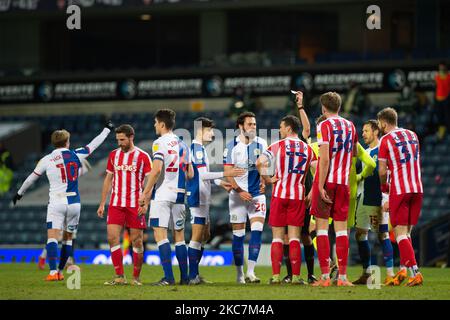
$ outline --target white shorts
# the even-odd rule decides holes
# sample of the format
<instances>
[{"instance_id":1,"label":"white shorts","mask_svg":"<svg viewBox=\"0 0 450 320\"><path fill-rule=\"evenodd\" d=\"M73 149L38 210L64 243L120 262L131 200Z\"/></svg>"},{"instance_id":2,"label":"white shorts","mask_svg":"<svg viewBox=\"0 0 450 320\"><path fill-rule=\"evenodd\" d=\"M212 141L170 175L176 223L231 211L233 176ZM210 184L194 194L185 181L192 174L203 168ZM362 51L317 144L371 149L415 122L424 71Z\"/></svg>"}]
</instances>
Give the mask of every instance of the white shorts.
<instances>
[{"instance_id":1,"label":"white shorts","mask_svg":"<svg viewBox=\"0 0 450 320\"><path fill-rule=\"evenodd\" d=\"M356 214L356 218L355 227L361 229L370 230L374 232L378 232L379 225L382 219L381 210L381 206L369 206L363 204L364 198L363 194L359 197L358 204Z\"/></svg>"},{"instance_id":2,"label":"white shorts","mask_svg":"<svg viewBox=\"0 0 450 320\"><path fill-rule=\"evenodd\" d=\"M206 225L210 223L210 216L209 214L210 206L211 205L207 204L205 205L201 205L198 207L192 207L190 208L191 218L191 224L195 224Z\"/></svg>"},{"instance_id":3,"label":"white shorts","mask_svg":"<svg viewBox=\"0 0 450 320\"><path fill-rule=\"evenodd\" d=\"M81 207L81 203L67 204L55 204L49 203L47 210L47 216L46 220L47 224L47 229L56 229L66 231L72 233L76 231L78 226L80 215Z\"/></svg>"},{"instance_id":4,"label":"white shorts","mask_svg":"<svg viewBox=\"0 0 450 320\"><path fill-rule=\"evenodd\" d=\"M230 223L246 223L248 215L249 220L256 217L266 218L266 199L265 195L260 195L253 198L252 202L247 202L243 201L235 191L232 191L229 196Z\"/></svg>"},{"instance_id":5,"label":"white shorts","mask_svg":"<svg viewBox=\"0 0 450 320\"><path fill-rule=\"evenodd\" d=\"M155 227L159 227L168 228L176 230L183 230L185 226L186 211L184 204L178 204L168 201L158 201L152 200L150 204L149 226Z\"/></svg>"}]
</instances>

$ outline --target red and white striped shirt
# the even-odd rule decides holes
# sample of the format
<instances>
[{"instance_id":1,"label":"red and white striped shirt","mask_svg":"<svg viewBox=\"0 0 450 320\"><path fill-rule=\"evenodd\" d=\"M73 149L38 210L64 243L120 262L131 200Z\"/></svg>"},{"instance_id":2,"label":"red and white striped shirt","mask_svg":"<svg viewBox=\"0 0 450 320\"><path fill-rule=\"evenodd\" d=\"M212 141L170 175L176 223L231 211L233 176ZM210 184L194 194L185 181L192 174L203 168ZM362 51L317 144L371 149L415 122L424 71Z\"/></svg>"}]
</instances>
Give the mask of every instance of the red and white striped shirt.
<instances>
[{"instance_id":1,"label":"red and white striped shirt","mask_svg":"<svg viewBox=\"0 0 450 320\"><path fill-rule=\"evenodd\" d=\"M124 152L119 148L111 152L108 159L107 168L106 172L113 174L112 191L110 201L110 206L129 207L133 208L138 206L138 200L143 190L145 176L149 174L151 170L151 160L149 154L139 148L135 147L132 151Z\"/></svg>"},{"instance_id":2,"label":"red and white striped shirt","mask_svg":"<svg viewBox=\"0 0 450 320\"><path fill-rule=\"evenodd\" d=\"M353 150L356 147L358 140L357 132L353 123L341 117L337 116L325 120L318 124L317 129L317 135L318 145L329 144L329 156L330 162L328 176L326 181L329 183L333 183L343 185L349 185L349 175L352 162ZM320 167L318 166L315 178L318 180Z\"/></svg>"},{"instance_id":3,"label":"red and white striped shirt","mask_svg":"<svg viewBox=\"0 0 450 320\"><path fill-rule=\"evenodd\" d=\"M287 138L278 141L269 146L263 154L267 156L275 169L275 176L279 179L275 184L273 188L273 196L281 199L302 200L304 199L305 186L305 179L311 162L317 159L311 147L304 142L297 138Z\"/></svg>"},{"instance_id":4,"label":"red and white striped shirt","mask_svg":"<svg viewBox=\"0 0 450 320\"><path fill-rule=\"evenodd\" d=\"M408 193L423 193L423 188L421 179L420 150L419 141L417 135L412 131L400 127L381 137L378 159L380 161L387 161L387 166L391 173L390 191L397 195Z\"/></svg>"}]
</instances>

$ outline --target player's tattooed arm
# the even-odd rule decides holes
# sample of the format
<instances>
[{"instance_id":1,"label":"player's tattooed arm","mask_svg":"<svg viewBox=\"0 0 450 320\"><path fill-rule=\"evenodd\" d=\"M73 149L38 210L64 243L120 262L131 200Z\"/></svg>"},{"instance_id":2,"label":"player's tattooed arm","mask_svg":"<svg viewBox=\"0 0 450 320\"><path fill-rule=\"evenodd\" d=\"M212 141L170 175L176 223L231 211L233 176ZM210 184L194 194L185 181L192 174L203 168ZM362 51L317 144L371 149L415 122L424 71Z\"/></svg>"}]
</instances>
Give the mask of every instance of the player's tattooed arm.
<instances>
[{"instance_id":1,"label":"player's tattooed arm","mask_svg":"<svg viewBox=\"0 0 450 320\"><path fill-rule=\"evenodd\" d=\"M228 193L232 190L232 184L227 181L220 179L214 179L214 182L216 186L221 187Z\"/></svg>"},{"instance_id":2,"label":"player's tattooed arm","mask_svg":"<svg viewBox=\"0 0 450 320\"><path fill-rule=\"evenodd\" d=\"M232 177L230 173L233 167L234 166L224 166L224 176L225 176L227 181L231 184L233 189L238 189L239 187L237 183L234 178L235 177Z\"/></svg>"},{"instance_id":3,"label":"player's tattooed arm","mask_svg":"<svg viewBox=\"0 0 450 320\"><path fill-rule=\"evenodd\" d=\"M162 171L163 165L163 161L158 159L155 159L151 170L147 177L147 181L143 192L139 199L139 205L142 206L149 205L152 190L158 179Z\"/></svg>"},{"instance_id":4,"label":"player's tattooed arm","mask_svg":"<svg viewBox=\"0 0 450 320\"><path fill-rule=\"evenodd\" d=\"M272 177L269 173L269 166L270 162L268 158L263 154L257 159L256 163L256 167L261 176L266 184L272 184L279 180L274 176Z\"/></svg>"},{"instance_id":5,"label":"player's tattooed arm","mask_svg":"<svg viewBox=\"0 0 450 320\"><path fill-rule=\"evenodd\" d=\"M110 193L112 184L113 174L107 171L104 181L102 189L102 192L101 199L97 212L98 217L103 218L104 214L104 212L107 196Z\"/></svg>"},{"instance_id":6,"label":"player's tattooed arm","mask_svg":"<svg viewBox=\"0 0 450 320\"><path fill-rule=\"evenodd\" d=\"M235 180L231 175L232 170L233 172L233 167L231 166L224 166L224 175L229 183L231 184L233 190L235 190L243 201L252 201L253 198L250 193L249 193L245 191L241 188L239 186Z\"/></svg>"}]
</instances>

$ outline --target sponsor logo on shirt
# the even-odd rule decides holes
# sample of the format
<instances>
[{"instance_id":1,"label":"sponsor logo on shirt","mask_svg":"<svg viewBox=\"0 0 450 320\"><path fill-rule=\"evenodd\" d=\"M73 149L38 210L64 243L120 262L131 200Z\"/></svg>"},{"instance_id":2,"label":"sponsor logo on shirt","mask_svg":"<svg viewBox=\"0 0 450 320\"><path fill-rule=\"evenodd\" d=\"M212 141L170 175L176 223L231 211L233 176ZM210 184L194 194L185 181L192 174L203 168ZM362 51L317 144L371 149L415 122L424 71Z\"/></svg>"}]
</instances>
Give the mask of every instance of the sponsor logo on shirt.
<instances>
[{"instance_id":1,"label":"sponsor logo on shirt","mask_svg":"<svg viewBox=\"0 0 450 320\"><path fill-rule=\"evenodd\" d=\"M137 166L135 165L129 165L123 164L125 165L115 165L114 167L116 171L125 171L136 172L137 170Z\"/></svg>"},{"instance_id":2,"label":"sponsor logo on shirt","mask_svg":"<svg viewBox=\"0 0 450 320\"><path fill-rule=\"evenodd\" d=\"M317 133L317 139L320 140L322 139L322 135L320 131L318 132Z\"/></svg>"}]
</instances>

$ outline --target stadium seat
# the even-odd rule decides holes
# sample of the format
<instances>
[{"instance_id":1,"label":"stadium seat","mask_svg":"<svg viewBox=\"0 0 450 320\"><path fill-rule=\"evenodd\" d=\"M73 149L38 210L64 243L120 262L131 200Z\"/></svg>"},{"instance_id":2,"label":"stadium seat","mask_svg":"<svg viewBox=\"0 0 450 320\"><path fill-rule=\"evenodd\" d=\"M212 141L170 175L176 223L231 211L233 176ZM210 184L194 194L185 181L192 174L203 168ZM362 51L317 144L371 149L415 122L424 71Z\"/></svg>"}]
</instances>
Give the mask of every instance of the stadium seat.
<instances>
[{"instance_id":1,"label":"stadium seat","mask_svg":"<svg viewBox=\"0 0 450 320\"><path fill-rule=\"evenodd\" d=\"M435 149L434 149L436 153L445 155L445 153L446 155L449 149L447 144L443 143L444 144L440 144L436 145Z\"/></svg>"},{"instance_id":2,"label":"stadium seat","mask_svg":"<svg viewBox=\"0 0 450 320\"><path fill-rule=\"evenodd\" d=\"M46 233L42 232L35 232L29 235L30 243L31 243L44 246L47 240L47 236Z\"/></svg>"},{"instance_id":3,"label":"stadium seat","mask_svg":"<svg viewBox=\"0 0 450 320\"><path fill-rule=\"evenodd\" d=\"M435 172L435 166L428 165L423 167L422 168L422 175L425 175L430 176L434 174Z\"/></svg>"},{"instance_id":4,"label":"stadium seat","mask_svg":"<svg viewBox=\"0 0 450 320\"><path fill-rule=\"evenodd\" d=\"M32 232L32 233L36 232L38 233L43 230L44 230L45 224L43 223L30 221L29 223L28 221L25 227L25 230L28 232Z\"/></svg>"},{"instance_id":5,"label":"stadium seat","mask_svg":"<svg viewBox=\"0 0 450 320\"><path fill-rule=\"evenodd\" d=\"M31 240L28 233L24 233L16 232L15 235L15 241L20 244L25 244L30 243L30 239Z\"/></svg>"},{"instance_id":6,"label":"stadium seat","mask_svg":"<svg viewBox=\"0 0 450 320\"><path fill-rule=\"evenodd\" d=\"M0 230L2 234L0 237L2 237L4 233L7 233L12 230L13 223L9 222L3 222L5 223L0 223Z\"/></svg>"},{"instance_id":7,"label":"stadium seat","mask_svg":"<svg viewBox=\"0 0 450 320\"><path fill-rule=\"evenodd\" d=\"M27 222L19 222L15 223L15 224L13 228L15 232L24 232L22 231L26 230L27 226Z\"/></svg>"},{"instance_id":8,"label":"stadium seat","mask_svg":"<svg viewBox=\"0 0 450 320\"><path fill-rule=\"evenodd\" d=\"M0 242L3 244L13 244L17 243L15 234L11 233L5 233L0 236Z\"/></svg>"},{"instance_id":9,"label":"stadium seat","mask_svg":"<svg viewBox=\"0 0 450 320\"><path fill-rule=\"evenodd\" d=\"M443 177L448 177L450 173L450 165L444 164L440 166L439 165L437 172L437 173Z\"/></svg>"},{"instance_id":10,"label":"stadium seat","mask_svg":"<svg viewBox=\"0 0 450 320\"><path fill-rule=\"evenodd\" d=\"M422 177L422 181L424 186L428 186L432 183L434 183L434 176L424 175Z\"/></svg>"},{"instance_id":11,"label":"stadium seat","mask_svg":"<svg viewBox=\"0 0 450 320\"><path fill-rule=\"evenodd\" d=\"M429 196L425 196L423 200L423 206L424 208L428 208L432 206L433 202L433 198Z\"/></svg>"},{"instance_id":12,"label":"stadium seat","mask_svg":"<svg viewBox=\"0 0 450 320\"><path fill-rule=\"evenodd\" d=\"M429 221L430 220L437 218L441 215L441 209L439 209L433 208L428 211L428 213L424 213L429 217Z\"/></svg>"},{"instance_id":13,"label":"stadium seat","mask_svg":"<svg viewBox=\"0 0 450 320\"><path fill-rule=\"evenodd\" d=\"M97 227L96 229L97 226L95 222L87 221L82 224L81 226L81 223L79 229L84 231L88 231L93 232L91 231L96 231Z\"/></svg>"}]
</instances>

